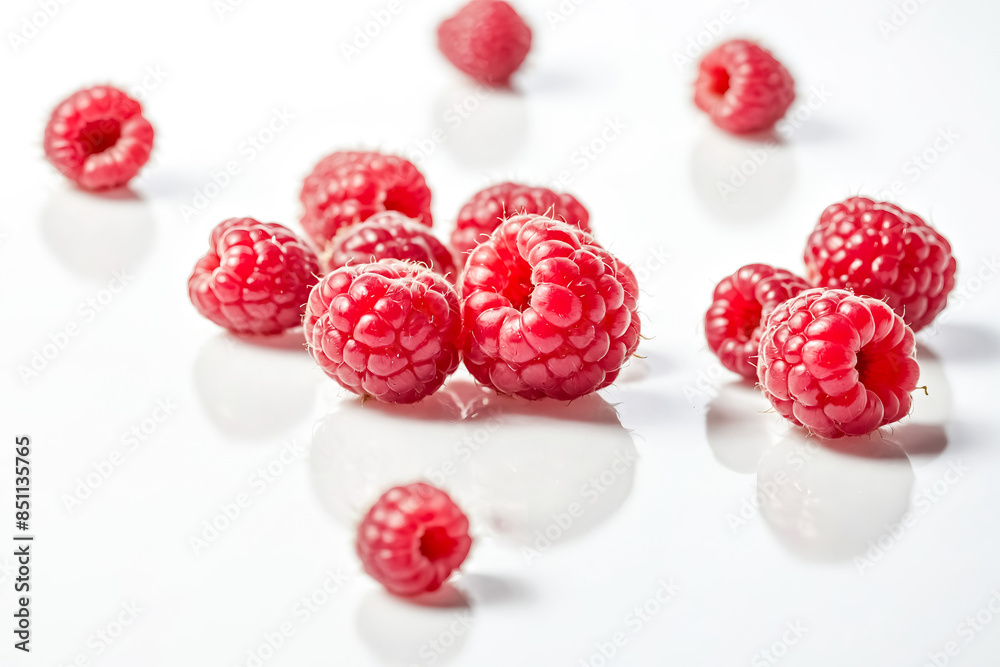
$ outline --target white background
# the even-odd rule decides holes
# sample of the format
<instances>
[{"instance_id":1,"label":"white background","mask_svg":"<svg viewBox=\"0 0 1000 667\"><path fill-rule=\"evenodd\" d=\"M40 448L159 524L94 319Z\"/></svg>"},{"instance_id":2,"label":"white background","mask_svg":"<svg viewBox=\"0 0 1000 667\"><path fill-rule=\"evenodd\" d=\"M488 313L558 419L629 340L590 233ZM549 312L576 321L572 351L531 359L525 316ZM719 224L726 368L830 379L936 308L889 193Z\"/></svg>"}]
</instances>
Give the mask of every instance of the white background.
<instances>
[{"instance_id":1,"label":"white background","mask_svg":"<svg viewBox=\"0 0 1000 667\"><path fill-rule=\"evenodd\" d=\"M408 2L349 62L342 49L388 1L246 1L222 14L211 0L147 2L71 0L46 19L31 0L6 0L0 13L3 150L0 165L1 432L5 442L0 487L5 545L12 532L13 435L29 434L33 443L33 653L12 650L12 547L0 548L0 665L256 665L348 665L603 665L644 665L924 666L934 653L939 664L993 666L1000 656L1000 554L996 396L1000 354L996 267L1000 233L995 219L1000 5L985 1L887 2L589 0L562 16L558 0L518 3L534 29L534 47L511 92L482 95L436 52L434 27L458 2ZM292 335L264 345L235 340L196 314L186 295L186 280L215 223L245 214L298 227L300 181L326 152L359 146L415 155L434 192L435 229L445 238L461 203L481 187L506 178L548 185L559 179L589 207L596 236L640 273L644 343L616 386L570 407L486 399L485 416L453 421L476 392L459 373L449 391L409 411L360 406L319 371ZM845 452L807 446L783 428L758 396L712 363L699 324L715 282L744 263L760 260L799 270L805 237L825 206L854 193L877 193L898 181L896 201L931 220L954 244L961 288L940 327L919 336L924 385L911 418ZM446 485L472 515L477 544L453 586L423 606L393 600L358 570L350 529L359 507L394 481L428 475L451 461ZM79 87L109 82L138 91L157 134L154 155L126 199L77 193L42 159L42 134L50 109ZM761 40L792 70L800 93L778 150L764 153L715 129L691 102L694 67L678 58L711 28ZM243 493L249 504L203 549L190 542ZM209 184L231 160L240 170L223 189ZM293 117L280 132L266 134L275 110ZM557 523L574 502L584 509L565 531ZM612 483L598 494L588 480L603 473ZM329 595L322 589L331 571L344 581ZM264 638L291 629L275 653ZM120 452L106 480L93 474ZM483 445L466 462L465 437ZM250 135L270 140L261 150L247 148ZM742 184L725 201L718 183ZM132 450L126 433L147 430ZM535 530L558 535L548 549ZM323 600L305 614L300 599Z\"/></svg>"}]
</instances>

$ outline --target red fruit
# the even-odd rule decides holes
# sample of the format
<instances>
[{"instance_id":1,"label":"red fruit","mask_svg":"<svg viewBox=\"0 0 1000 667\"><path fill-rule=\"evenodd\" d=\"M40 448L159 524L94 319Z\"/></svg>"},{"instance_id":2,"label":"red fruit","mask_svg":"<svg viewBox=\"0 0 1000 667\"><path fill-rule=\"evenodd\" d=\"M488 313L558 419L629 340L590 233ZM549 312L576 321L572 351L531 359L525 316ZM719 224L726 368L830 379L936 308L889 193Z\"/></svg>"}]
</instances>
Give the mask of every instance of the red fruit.
<instances>
[{"instance_id":1,"label":"red fruit","mask_svg":"<svg viewBox=\"0 0 1000 667\"><path fill-rule=\"evenodd\" d=\"M508 3L501 0L472 0L452 17L442 22L438 29L438 45L440 50L459 70L484 83L498 85L506 84L511 76L520 66L530 50L532 36L531 29Z\"/></svg>"},{"instance_id":2,"label":"red fruit","mask_svg":"<svg viewBox=\"0 0 1000 667\"><path fill-rule=\"evenodd\" d=\"M340 228L364 221L376 213L388 210L397 211L428 226L432 224L430 205L431 193L422 175L412 163L398 156L386 155L371 151L340 151L323 158L305 180L300 196L305 211L302 221L303 227L319 248L325 247L328 241L332 240Z\"/></svg>"},{"instance_id":3,"label":"red fruit","mask_svg":"<svg viewBox=\"0 0 1000 667\"><path fill-rule=\"evenodd\" d=\"M809 287L805 280L787 271L764 264L748 264L719 282L714 291L712 304L705 315L705 333L710 348L717 356L724 367L749 379L756 379L756 360L763 323L769 313L779 304Z\"/></svg>"},{"instance_id":4,"label":"red fruit","mask_svg":"<svg viewBox=\"0 0 1000 667\"><path fill-rule=\"evenodd\" d=\"M324 257L327 268L331 270L347 265L376 262L382 259L395 259L420 264L446 277L453 282L457 279L457 269L451 252L429 231L428 227L395 211L385 211L374 215L364 222L342 229L327 247Z\"/></svg>"},{"instance_id":5,"label":"red fruit","mask_svg":"<svg viewBox=\"0 0 1000 667\"><path fill-rule=\"evenodd\" d=\"M438 274L415 264L393 260L382 260L376 263L345 266L325 276L310 294L304 322L306 341L315 360L329 376L354 393L392 403L411 403L435 392L459 364L458 343L462 327L458 296L453 286Z\"/></svg>"},{"instance_id":6,"label":"red fruit","mask_svg":"<svg viewBox=\"0 0 1000 667\"><path fill-rule=\"evenodd\" d=\"M946 306L948 296L955 284L956 263L949 242L919 217L892 204L861 197L853 197L826 208L808 241L805 253L807 276L816 285L846 289L886 301L915 332L930 324Z\"/></svg>"},{"instance_id":7,"label":"red fruit","mask_svg":"<svg viewBox=\"0 0 1000 667\"><path fill-rule=\"evenodd\" d=\"M505 221L469 257L462 280L464 332L463 347L465 365L477 380L502 392L536 400L543 397L571 400L610 385L638 345L640 325L636 309L637 284L631 270L600 246L590 235L569 224L538 215L519 215Z\"/></svg>"},{"instance_id":8,"label":"red fruit","mask_svg":"<svg viewBox=\"0 0 1000 667\"><path fill-rule=\"evenodd\" d=\"M735 133L748 133L770 129L786 112L794 100L794 82L788 71L766 50L748 40L730 40L711 50L701 61L695 87L695 104L708 114L714 123L722 129Z\"/></svg>"},{"instance_id":9,"label":"red fruit","mask_svg":"<svg viewBox=\"0 0 1000 667\"><path fill-rule=\"evenodd\" d=\"M438 589L465 560L472 544L467 517L445 492L425 483L420 482L393 488L381 496L368 512L358 527L356 549L365 571L384 586L391 593L401 596L413 596Z\"/></svg>"},{"instance_id":10,"label":"red fruit","mask_svg":"<svg viewBox=\"0 0 1000 667\"><path fill-rule=\"evenodd\" d=\"M883 301L837 289L814 288L805 291L776 307L766 320L761 338L757 365L758 381L765 395L780 414L821 437L836 438L847 435L865 435L908 414L920 371L914 357L915 343L913 331Z\"/></svg>"},{"instance_id":11,"label":"red fruit","mask_svg":"<svg viewBox=\"0 0 1000 667\"><path fill-rule=\"evenodd\" d=\"M62 173L85 190L103 190L126 185L147 161L152 149L154 133L153 128L143 116L140 103L116 88L109 86L97 86L78 91L59 104L53 112L45 129L44 148L48 160Z\"/></svg>"},{"instance_id":12,"label":"red fruit","mask_svg":"<svg viewBox=\"0 0 1000 667\"><path fill-rule=\"evenodd\" d=\"M190 300L202 315L219 325L238 333L274 334L299 325L311 289L318 281L319 265L315 252L292 232L280 224L259 222L251 218L232 218L222 222L211 232L209 252L197 262L188 284Z\"/></svg>"},{"instance_id":13,"label":"red fruit","mask_svg":"<svg viewBox=\"0 0 1000 667\"><path fill-rule=\"evenodd\" d=\"M509 182L491 186L475 194L462 208L459 214L456 227L451 236L451 245L456 253L466 253L488 237L505 218L520 214L532 214L543 215L567 222L589 233L589 214L586 208L571 195L557 193L547 188L527 186Z\"/></svg>"}]
</instances>

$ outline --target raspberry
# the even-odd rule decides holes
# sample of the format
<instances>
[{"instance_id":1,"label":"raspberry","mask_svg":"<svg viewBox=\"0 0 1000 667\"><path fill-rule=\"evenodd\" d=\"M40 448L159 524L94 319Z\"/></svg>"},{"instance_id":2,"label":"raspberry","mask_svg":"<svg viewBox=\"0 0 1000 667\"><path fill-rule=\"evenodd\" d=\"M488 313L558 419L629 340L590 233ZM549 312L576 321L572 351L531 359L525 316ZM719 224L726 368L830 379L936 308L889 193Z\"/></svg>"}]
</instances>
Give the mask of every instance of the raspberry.
<instances>
[{"instance_id":1,"label":"raspberry","mask_svg":"<svg viewBox=\"0 0 1000 667\"><path fill-rule=\"evenodd\" d=\"M273 334L300 325L310 291L318 281L319 265L314 251L291 231L280 224L259 222L251 218L232 218L222 222L211 232L209 252L198 261L188 283L190 299L200 313L217 324L238 333Z\"/></svg>"},{"instance_id":2,"label":"raspberry","mask_svg":"<svg viewBox=\"0 0 1000 667\"><path fill-rule=\"evenodd\" d=\"M730 40L714 48L701 61L695 87L695 103L703 111L708 113L714 123L722 129L735 133L748 133L770 129L786 112L794 99L794 81L783 65L774 58L770 52L747 40Z\"/></svg>"},{"instance_id":3,"label":"raspberry","mask_svg":"<svg viewBox=\"0 0 1000 667\"><path fill-rule=\"evenodd\" d=\"M864 435L907 415L920 370L914 357L915 341L912 329L882 301L836 289L814 288L805 291L776 307L766 320L761 338L757 367L758 381L765 395L779 413L821 437L836 438L847 435Z\"/></svg>"},{"instance_id":4,"label":"raspberry","mask_svg":"<svg viewBox=\"0 0 1000 667\"><path fill-rule=\"evenodd\" d=\"M857 293L885 300L915 332L928 325L946 306L948 296L955 284L956 261L947 240L915 214L909 213L892 204L861 197L852 197L826 208L808 241L804 256L808 277L815 285L852 290Z\"/></svg>"},{"instance_id":5,"label":"raspberry","mask_svg":"<svg viewBox=\"0 0 1000 667\"><path fill-rule=\"evenodd\" d=\"M429 226L433 223L430 207L431 194L422 175L412 163L398 156L362 151L340 151L323 158L304 181L300 199L305 208L302 224L307 233L320 248L325 247L341 227L365 221L375 213L394 209Z\"/></svg>"},{"instance_id":6,"label":"raspberry","mask_svg":"<svg viewBox=\"0 0 1000 667\"><path fill-rule=\"evenodd\" d=\"M445 492L422 482L392 488L382 495L370 509L358 527L356 549L365 571L384 586L391 593L401 596L413 596L438 589L465 560L472 544L468 518Z\"/></svg>"},{"instance_id":7,"label":"raspberry","mask_svg":"<svg viewBox=\"0 0 1000 667\"><path fill-rule=\"evenodd\" d=\"M534 187L508 182L491 186L475 194L462 208L459 214L456 227L451 236L451 245L456 253L466 253L490 235L505 218L517 214L538 214L566 221L589 233L589 214L586 208L571 195L558 193L543 187Z\"/></svg>"},{"instance_id":8,"label":"raspberry","mask_svg":"<svg viewBox=\"0 0 1000 667\"><path fill-rule=\"evenodd\" d=\"M531 29L508 3L501 0L472 0L453 16L441 23L438 29L438 45L440 50L458 69L479 81L487 84L504 85L521 65L530 50L532 37Z\"/></svg>"},{"instance_id":9,"label":"raspberry","mask_svg":"<svg viewBox=\"0 0 1000 667\"><path fill-rule=\"evenodd\" d=\"M385 211L374 215L364 222L342 229L327 247L324 257L327 268L331 270L347 265L376 262L382 259L394 259L418 263L448 278L454 283L458 273L452 253L425 226L395 211Z\"/></svg>"},{"instance_id":10,"label":"raspberry","mask_svg":"<svg viewBox=\"0 0 1000 667\"><path fill-rule=\"evenodd\" d=\"M304 322L306 340L315 359L325 372L345 388L357 394L395 403L411 403L435 392L459 364L458 344L462 327L458 295L454 288L440 275L415 264L393 260L382 260L376 263L345 266L325 276L310 294Z\"/></svg>"},{"instance_id":11,"label":"raspberry","mask_svg":"<svg viewBox=\"0 0 1000 667\"><path fill-rule=\"evenodd\" d=\"M566 223L535 215L519 215L505 221L469 257L462 280L464 333L463 348L465 365L477 380L502 392L532 399L547 397L569 401L609 385L638 345L640 325L636 310L637 285L631 270L600 246L590 235Z\"/></svg>"},{"instance_id":12,"label":"raspberry","mask_svg":"<svg viewBox=\"0 0 1000 667\"><path fill-rule=\"evenodd\" d=\"M60 103L53 112L45 129L44 148L48 160L63 174L85 190L101 190L115 188L127 184L148 160L153 144L154 131L149 122L143 117L140 103L116 88L109 86L96 86L78 91Z\"/></svg>"},{"instance_id":13,"label":"raspberry","mask_svg":"<svg viewBox=\"0 0 1000 667\"><path fill-rule=\"evenodd\" d=\"M712 304L705 316L705 333L710 348L717 356L724 367L749 379L756 379L756 360L763 323L769 313L779 304L809 287L806 281L786 270L763 264L748 264L719 282L714 291Z\"/></svg>"}]
</instances>

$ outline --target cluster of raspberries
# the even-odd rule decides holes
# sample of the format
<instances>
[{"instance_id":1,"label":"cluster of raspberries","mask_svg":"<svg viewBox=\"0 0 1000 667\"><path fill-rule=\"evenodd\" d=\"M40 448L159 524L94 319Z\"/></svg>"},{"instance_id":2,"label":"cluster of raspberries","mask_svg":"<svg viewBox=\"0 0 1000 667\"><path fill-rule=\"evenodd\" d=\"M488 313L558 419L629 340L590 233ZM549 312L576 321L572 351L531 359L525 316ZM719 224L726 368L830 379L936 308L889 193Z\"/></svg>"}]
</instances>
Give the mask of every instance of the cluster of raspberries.
<instances>
[{"instance_id":1,"label":"cluster of raspberries","mask_svg":"<svg viewBox=\"0 0 1000 667\"><path fill-rule=\"evenodd\" d=\"M943 309L955 284L956 263L949 242L921 218L892 204L863 197L853 197L827 207L809 238L804 253L806 278L765 264L748 264L718 283L704 321L708 345L726 368L756 382L779 414L822 438L864 435L907 416L920 371L915 358L914 332L928 326Z\"/></svg>"},{"instance_id":2,"label":"cluster of raspberries","mask_svg":"<svg viewBox=\"0 0 1000 667\"><path fill-rule=\"evenodd\" d=\"M574 197L539 188L504 182L479 192L460 210L451 249L431 233L430 191L418 169L404 158L372 152L348 151L324 157L306 179L301 192L307 241L280 225L246 218L225 220L211 234L209 251L197 264L189 282L190 296L199 313L237 333L273 334L302 324L306 343L317 363L328 375L353 393L393 403L412 403L438 390L462 360L476 380L501 392L529 399L574 399L610 385L638 346L640 326L636 308L638 288L632 271L602 247L589 232L589 213Z\"/></svg>"}]
</instances>

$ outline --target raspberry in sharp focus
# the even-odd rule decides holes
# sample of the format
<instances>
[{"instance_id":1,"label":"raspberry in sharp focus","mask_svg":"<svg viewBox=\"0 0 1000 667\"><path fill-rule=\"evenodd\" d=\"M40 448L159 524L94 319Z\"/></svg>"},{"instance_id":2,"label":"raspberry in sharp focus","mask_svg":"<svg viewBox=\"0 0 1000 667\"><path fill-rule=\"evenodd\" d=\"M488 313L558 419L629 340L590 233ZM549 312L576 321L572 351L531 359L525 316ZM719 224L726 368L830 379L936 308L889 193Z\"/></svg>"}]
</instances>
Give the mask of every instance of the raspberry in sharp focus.
<instances>
[{"instance_id":1,"label":"raspberry in sharp focus","mask_svg":"<svg viewBox=\"0 0 1000 667\"><path fill-rule=\"evenodd\" d=\"M724 367L749 379L756 379L756 359L764 321L772 309L789 298L810 287L806 280L786 270L763 264L748 264L719 282L714 291L712 304L705 315L705 333L710 348L717 356Z\"/></svg>"},{"instance_id":2,"label":"raspberry in sharp focus","mask_svg":"<svg viewBox=\"0 0 1000 667\"><path fill-rule=\"evenodd\" d=\"M149 122L143 117L140 103L116 88L109 86L96 86L78 91L63 101L55 108L45 129L44 148L48 160L62 173L85 190L103 190L119 187L128 183L148 160L153 144L154 131Z\"/></svg>"},{"instance_id":3,"label":"raspberry in sharp focus","mask_svg":"<svg viewBox=\"0 0 1000 667\"><path fill-rule=\"evenodd\" d=\"M462 327L459 299L454 287L438 274L413 263L382 259L375 263L345 266L326 275L310 294L304 321L306 341L313 356L325 373L351 392L392 403L411 403L435 392L459 364L459 343Z\"/></svg>"},{"instance_id":4,"label":"raspberry in sharp focus","mask_svg":"<svg viewBox=\"0 0 1000 667\"><path fill-rule=\"evenodd\" d=\"M915 343L913 331L883 301L837 289L815 288L805 291L776 307L766 320L761 338L757 366L758 381L765 395L780 414L825 439L867 434L908 414L920 371L914 357Z\"/></svg>"},{"instance_id":5,"label":"raspberry in sharp focus","mask_svg":"<svg viewBox=\"0 0 1000 667\"><path fill-rule=\"evenodd\" d=\"M428 226L432 225L431 194L422 175L412 163L401 157L370 151L338 151L322 159L304 182L300 197L304 210L302 226L318 247L323 248L336 234L339 228L364 221L376 213L388 210L395 210Z\"/></svg>"},{"instance_id":6,"label":"raspberry in sharp focus","mask_svg":"<svg viewBox=\"0 0 1000 667\"><path fill-rule=\"evenodd\" d=\"M947 240L915 214L909 213L892 204L861 197L852 197L826 208L808 241L804 256L808 277L815 285L852 290L857 293L885 300L915 332L928 325L946 307L948 295L955 285L956 261Z\"/></svg>"},{"instance_id":7,"label":"raspberry in sharp focus","mask_svg":"<svg viewBox=\"0 0 1000 667\"><path fill-rule=\"evenodd\" d=\"M462 207L454 230L451 236L451 244L454 251L461 254L466 253L488 237L503 219L519 214L532 214L543 215L570 223L589 233L589 212L576 198L568 194L559 194L547 188L529 186L508 182L504 182L487 188L477 193Z\"/></svg>"},{"instance_id":8,"label":"raspberry in sharp focus","mask_svg":"<svg viewBox=\"0 0 1000 667\"><path fill-rule=\"evenodd\" d=\"M235 218L222 221L210 234L210 251L198 261L189 280L189 296L196 309L207 318L219 325L238 333L274 334L299 325L311 288L318 282L319 264L314 251L300 238L280 224L259 222L251 218Z\"/></svg>"},{"instance_id":9,"label":"raspberry in sharp focus","mask_svg":"<svg viewBox=\"0 0 1000 667\"><path fill-rule=\"evenodd\" d=\"M531 29L509 3L499 0L472 0L453 16L441 23L438 29L438 45L440 50L458 69L479 81L487 84L500 85L506 84L513 73L520 67L530 50L532 37Z\"/></svg>"},{"instance_id":10,"label":"raspberry in sharp focus","mask_svg":"<svg viewBox=\"0 0 1000 667\"><path fill-rule=\"evenodd\" d=\"M393 594L406 597L437 590L464 561L472 544L467 517L446 493L426 483L419 482L390 489L372 506L358 527L356 549L365 571Z\"/></svg>"},{"instance_id":11,"label":"raspberry in sharp focus","mask_svg":"<svg viewBox=\"0 0 1000 667\"><path fill-rule=\"evenodd\" d=\"M590 235L571 225L542 216L522 215L505 220L469 257L462 280L464 334L463 339L464 364L478 381L502 392L532 399L547 397L569 401L609 385L638 345L640 325L636 309L637 285L631 270L600 246Z\"/></svg>"},{"instance_id":12,"label":"raspberry in sharp focus","mask_svg":"<svg viewBox=\"0 0 1000 667\"><path fill-rule=\"evenodd\" d=\"M702 59L695 84L695 104L708 114L717 126L732 133L748 133L770 129L786 112L794 100L794 82L788 71L768 51L749 41L740 39L728 41L716 47Z\"/></svg>"},{"instance_id":13,"label":"raspberry in sharp focus","mask_svg":"<svg viewBox=\"0 0 1000 667\"><path fill-rule=\"evenodd\" d=\"M374 215L364 222L341 229L336 236L327 246L324 256L326 268L331 270L352 264L372 263L384 259L395 259L420 264L446 277L454 283L457 279L457 269L451 251L433 235L427 227L395 211L385 211Z\"/></svg>"}]
</instances>

